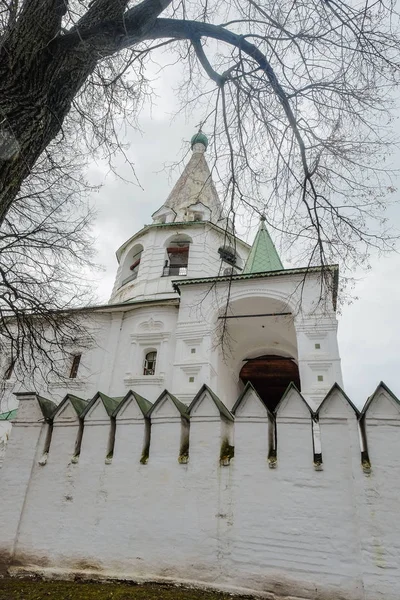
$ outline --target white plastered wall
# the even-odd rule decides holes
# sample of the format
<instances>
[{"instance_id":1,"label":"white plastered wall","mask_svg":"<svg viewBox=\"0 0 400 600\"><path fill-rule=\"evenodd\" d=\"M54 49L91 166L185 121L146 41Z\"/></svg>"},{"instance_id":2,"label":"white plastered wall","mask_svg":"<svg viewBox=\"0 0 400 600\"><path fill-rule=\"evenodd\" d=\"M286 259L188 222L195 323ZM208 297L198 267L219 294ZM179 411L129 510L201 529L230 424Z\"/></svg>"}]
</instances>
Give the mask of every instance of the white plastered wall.
<instances>
[{"instance_id":1,"label":"white plastered wall","mask_svg":"<svg viewBox=\"0 0 400 600\"><path fill-rule=\"evenodd\" d=\"M230 409L234 405L241 388L239 373L244 359L266 354L275 354L293 357L299 366L302 393L315 409L335 382L342 386L342 380L337 335L337 322L331 301L317 303L320 296L320 285L318 274L308 275L304 282L303 275L288 274L257 279L239 280L219 283L212 288L206 284L181 286L181 300L176 332L177 342L173 386L175 394L188 394L182 398L189 397L188 382L188 366L180 363L181 349L193 339L205 351L200 356L188 355L187 360L196 376L194 390L204 383L210 385ZM227 335L221 345L221 320L217 317L225 314L226 301L229 297L229 306L227 315L290 312L293 316L285 316L248 319L227 319Z\"/></svg>"},{"instance_id":2,"label":"white plastered wall","mask_svg":"<svg viewBox=\"0 0 400 600\"><path fill-rule=\"evenodd\" d=\"M168 397L154 410L148 464L141 464L146 421L134 400L128 400L118 416L113 460L107 465L104 457L111 423L101 403L94 405L86 418L79 461L70 462L78 427L76 415L67 403L56 419L47 464L39 466L40 451L46 426L37 426L37 414L33 401L29 406L29 415L21 413L26 429L22 437L15 427L14 453L5 464L5 473L14 474L13 501L8 500L4 488L0 490L7 541L13 572L28 571L67 576L78 573L115 577L158 579L216 586L221 589L257 591L269 598L306 598L310 600L398 600L400 574L396 560L399 538L397 528L399 482L396 455L400 411L398 404L382 392L366 413L368 446L373 470L368 474L362 471L356 414L339 390L332 392L319 411L323 465L316 469L313 461L312 414L294 389L282 402L277 411L277 460L272 469L268 458L269 421L264 407L252 392L237 409L234 430L235 455L225 467L219 464L221 443L227 431L210 396L205 392L191 413L189 460L185 465L178 462L183 417ZM394 453L392 461L385 448L389 436Z\"/></svg>"}]
</instances>

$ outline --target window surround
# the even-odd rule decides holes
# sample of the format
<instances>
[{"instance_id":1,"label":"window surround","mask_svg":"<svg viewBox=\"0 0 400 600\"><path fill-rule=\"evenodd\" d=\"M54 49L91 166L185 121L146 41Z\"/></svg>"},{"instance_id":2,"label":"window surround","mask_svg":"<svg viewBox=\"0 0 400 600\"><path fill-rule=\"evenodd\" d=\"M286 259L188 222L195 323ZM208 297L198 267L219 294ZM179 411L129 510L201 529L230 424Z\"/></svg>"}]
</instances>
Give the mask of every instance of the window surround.
<instances>
[{"instance_id":1,"label":"window surround","mask_svg":"<svg viewBox=\"0 0 400 600\"><path fill-rule=\"evenodd\" d=\"M165 345L170 337L170 332L156 331L147 331L143 332L130 334L131 345L130 353L130 359L131 371L125 373L123 380L126 386L145 385L156 385L160 386L164 384L165 375L163 368L166 353L164 351ZM157 351L157 357L156 374L151 376L147 375L143 375L143 366L145 354L151 351Z\"/></svg>"}]
</instances>

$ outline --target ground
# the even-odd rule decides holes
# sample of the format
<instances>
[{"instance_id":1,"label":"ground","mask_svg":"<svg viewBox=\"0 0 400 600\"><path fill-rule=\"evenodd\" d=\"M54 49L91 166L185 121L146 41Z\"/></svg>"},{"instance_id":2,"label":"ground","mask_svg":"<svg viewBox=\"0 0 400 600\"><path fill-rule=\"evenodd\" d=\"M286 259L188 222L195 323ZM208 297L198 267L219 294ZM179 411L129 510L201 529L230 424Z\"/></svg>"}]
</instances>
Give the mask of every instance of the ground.
<instances>
[{"instance_id":1,"label":"ground","mask_svg":"<svg viewBox=\"0 0 400 600\"><path fill-rule=\"evenodd\" d=\"M66 582L62 581L48 582L34 580L6 579L0 579L0 600L135 600L232 600L232 595L188 589L172 586L147 584L143 585L135 585L123 583L100 583ZM244 600L244 596L235 598L235 600Z\"/></svg>"}]
</instances>

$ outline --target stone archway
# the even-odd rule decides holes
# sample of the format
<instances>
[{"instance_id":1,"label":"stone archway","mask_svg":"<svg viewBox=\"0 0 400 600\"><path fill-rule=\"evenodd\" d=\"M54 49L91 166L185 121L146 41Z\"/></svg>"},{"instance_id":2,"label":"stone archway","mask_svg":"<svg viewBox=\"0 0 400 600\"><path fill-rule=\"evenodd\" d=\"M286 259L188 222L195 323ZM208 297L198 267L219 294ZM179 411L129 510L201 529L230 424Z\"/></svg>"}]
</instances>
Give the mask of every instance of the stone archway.
<instances>
[{"instance_id":1,"label":"stone archway","mask_svg":"<svg viewBox=\"0 0 400 600\"><path fill-rule=\"evenodd\" d=\"M251 359L247 359L240 371L239 376L243 383L250 382L253 386L269 410L273 411L277 405L289 384L293 382L300 391L300 379L298 367L296 363L292 358L276 355L264 355Z\"/></svg>"}]
</instances>

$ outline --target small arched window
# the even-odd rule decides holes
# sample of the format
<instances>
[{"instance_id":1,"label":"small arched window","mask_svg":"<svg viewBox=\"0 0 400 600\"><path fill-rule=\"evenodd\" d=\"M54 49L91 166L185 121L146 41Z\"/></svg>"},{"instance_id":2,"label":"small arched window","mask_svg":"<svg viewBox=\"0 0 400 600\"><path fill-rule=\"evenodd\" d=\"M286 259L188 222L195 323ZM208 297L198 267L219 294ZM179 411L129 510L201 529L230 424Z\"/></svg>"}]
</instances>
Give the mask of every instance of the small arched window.
<instances>
[{"instance_id":1,"label":"small arched window","mask_svg":"<svg viewBox=\"0 0 400 600\"><path fill-rule=\"evenodd\" d=\"M157 352L155 351L150 351L145 355L144 364L143 375L154 375L155 373L156 366Z\"/></svg>"}]
</instances>

